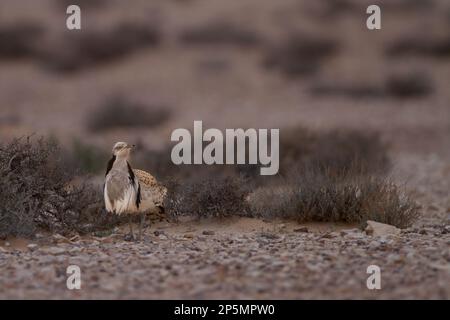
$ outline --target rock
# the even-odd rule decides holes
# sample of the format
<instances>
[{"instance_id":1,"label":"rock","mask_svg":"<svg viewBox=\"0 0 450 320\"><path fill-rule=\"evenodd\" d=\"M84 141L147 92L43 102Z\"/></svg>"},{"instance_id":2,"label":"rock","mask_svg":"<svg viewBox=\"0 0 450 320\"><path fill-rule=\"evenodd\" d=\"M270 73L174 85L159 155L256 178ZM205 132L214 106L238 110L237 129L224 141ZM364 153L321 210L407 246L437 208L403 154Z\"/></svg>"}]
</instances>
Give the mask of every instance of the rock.
<instances>
[{"instance_id":1,"label":"rock","mask_svg":"<svg viewBox=\"0 0 450 320\"><path fill-rule=\"evenodd\" d=\"M165 234L161 233L158 233L158 239L163 240L167 240L168 238Z\"/></svg>"},{"instance_id":2,"label":"rock","mask_svg":"<svg viewBox=\"0 0 450 320\"><path fill-rule=\"evenodd\" d=\"M47 247L49 248L45 248L41 249L41 251L47 254L54 255L61 255L65 253L66 253L66 249L57 247Z\"/></svg>"},{"instance_id":3,"label":"rock","mask_svg":"<svg viewBox=\"0 0 450 320\"><path fill-rule=\"evenodd\" d=\"M162 234L164 234L164 231L156 230L152 233L157 237Z\"/></svg>"},{"instance_id":4,"label":"rock","mask_svg":"<svg viewBox=\"0 0 450 320\"><path fill-rule=\"evenodd\" d=\"M70 243L70 240L67 238L59 234L55 234L54 236L53 234L53 240L57 243Z\"/></svg>"},{"instance_id":5,"label":"rock","mask_svg":"<svg viewBox=\"0 0 450 320\"><path fill-rule=\"evenodd\" d=\"M338 236L333 232L329 233L327 233L323 234L320 238L331 239L335 238Z\"/></svg>"},{"instance_id":6,"label":"rock","mask_svg":"<svg viewBox=\"0 0 450 320\"><path fill-rule=\"evenodd\" d=\"M191 239L195 236L191 233L186 233L185 235L184 233L184 238Z\"/></svg>"},{"instance_id":7,"label":"rock","mask_svg":"<svg viewBox=\"0 0 450 320\"><path fill-rule=\"evenodd\" d=\"M30 243L32 244L28 244L27 247L29 250L34 251L38 248L38 245L36 244Z\"/></svg>"},{"instance_id":8,"label":"rock","mask_svg":"<svg viewBox=\"0 0 450 320\"><path fill-rule=\"evenodd\" d=\"M367 235L376 236L382 236L391 234L396 235L400 234L401 232L402 231L394 226L377 222L369 220L367 222L367 226L365 230L365 231Z\"/></svg>"},{"instance_id":9,"label":"rock","mask_svg":"<svg viewBox=\"0 0 450 320\"><path fill-rule=\"evenodd\" d=\"M214 231L210 230L205 230L201 233L204 235L213 235L216 233Z\"/></svg>"},{"instance_id":10,"label":"rock","mask_svg":"<svg viewBox=\"0 0 450 320\"><path fill-rule=\"evenodd\" d=\"M309 231L310 230L306 227L302 227L292 230L295 232L304 233L308 233Z\"/></svg>"}]
</instances>

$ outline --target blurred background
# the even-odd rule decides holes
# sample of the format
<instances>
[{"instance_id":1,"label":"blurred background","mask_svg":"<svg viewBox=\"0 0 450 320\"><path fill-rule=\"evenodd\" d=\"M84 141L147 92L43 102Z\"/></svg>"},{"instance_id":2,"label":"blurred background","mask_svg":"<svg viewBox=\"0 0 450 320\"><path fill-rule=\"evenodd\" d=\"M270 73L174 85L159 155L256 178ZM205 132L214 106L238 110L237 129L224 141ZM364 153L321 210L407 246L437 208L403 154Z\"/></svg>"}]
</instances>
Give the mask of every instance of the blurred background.
<instances>
[{"instance_id":1,"label":"blurred background","mask_svg":"<svg viewBox=\"0 0 450 320\"><path fill-rule=\"evenodd\" d=\"M281 1L261 0L230 1L202 0L117 1L113 0L1 0L0 7L0 136L2 141L32 133L54 137L68 149L75 149L91 158L98 158L96 152L107 158L114 142L121 140L137 142L147 150L163 150L170 140L171 131L181 127L191 129L194 120L203 120L205 127L228 128L283 128L301 126L317 130L339 128L377 130L396 154L434 154L446 160L449 154L450 112L450 3L445 0L394 0L376 1L382 10L382 30L370 31L366 28L366 8L373 0L285 0ZM79 4L82 14L82 30L69 31L66 27L66 7L71 4Z\"/></svg>"}]
</instances>

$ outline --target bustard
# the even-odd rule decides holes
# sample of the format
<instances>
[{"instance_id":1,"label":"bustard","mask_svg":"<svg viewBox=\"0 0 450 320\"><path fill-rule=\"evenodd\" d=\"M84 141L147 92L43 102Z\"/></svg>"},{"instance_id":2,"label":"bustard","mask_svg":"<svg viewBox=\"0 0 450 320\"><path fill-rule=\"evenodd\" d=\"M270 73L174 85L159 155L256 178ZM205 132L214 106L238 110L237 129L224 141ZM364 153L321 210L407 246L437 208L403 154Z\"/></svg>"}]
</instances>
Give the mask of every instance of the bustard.
<instances>
[{"instance_id":1,"label":"bustard","mask_svg":"<svg viewBox=\"0 0 450 320\"><path fill-rule=\"evenodd\" d=\"M167 191L166 188L159 184L151 174L142 170L132 169L129 161L131 150L134 146L123 142L117 142L114 146L112 151L113 155L108 164L106 172L104 188L104 194L105 206L108 212L120 215L125 214L129 215L130 238L134 238L131 222L133 214L141 214L139 229L139 239L141 238L145 215L150 212L163 210L163 202Z\"/></svg>"}]
</instances>

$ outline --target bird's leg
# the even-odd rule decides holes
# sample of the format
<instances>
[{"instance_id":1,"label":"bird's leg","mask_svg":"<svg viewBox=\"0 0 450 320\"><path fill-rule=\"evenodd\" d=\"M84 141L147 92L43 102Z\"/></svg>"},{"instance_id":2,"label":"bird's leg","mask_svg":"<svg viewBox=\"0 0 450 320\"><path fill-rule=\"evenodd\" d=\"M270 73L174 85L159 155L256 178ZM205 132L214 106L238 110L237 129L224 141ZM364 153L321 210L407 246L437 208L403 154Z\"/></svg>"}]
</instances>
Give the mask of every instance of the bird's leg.
<instances>
[{"instance_id":1,"label":"bird's leg","mask_svg":"<svg viewBox=\"0 0 450 320\"><path fill-rule=\"evenodd\" d=\"M129 226L130 230L128 235L125 236L125 240L127 241L131 241L134 240L134 236L132 226L132 215L129 215Z\"/></svg>"},{"instance_id":2,"label":"bird's leg","mask_svg":"<svg viewBox=\"0 0 450 320\"><path fill-rule=\"evenodd\" d=\"M142 232L143 226L144 228L145 218L145 212L143 212L145 211L141 212L140 220L139 231L139 241L141 240Z\"/></svg>"}]
</instances>

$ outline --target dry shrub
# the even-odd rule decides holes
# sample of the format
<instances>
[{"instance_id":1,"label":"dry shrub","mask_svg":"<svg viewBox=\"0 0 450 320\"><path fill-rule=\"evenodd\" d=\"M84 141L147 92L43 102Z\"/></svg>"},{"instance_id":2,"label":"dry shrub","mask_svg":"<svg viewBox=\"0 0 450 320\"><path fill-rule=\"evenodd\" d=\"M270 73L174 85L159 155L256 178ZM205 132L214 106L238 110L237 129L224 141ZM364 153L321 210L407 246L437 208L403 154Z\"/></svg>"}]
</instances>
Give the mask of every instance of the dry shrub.
<instances>
[{"instance_id":1,"label":"dry shrub","mask_svg":"<svg viewBox=\"0 0 450 320\"><path fill-rule=\"evenodd\" d=\"M405 37L396 41L388 47L386 51L388 56L393 57L415 56L419 56L435 58L446 58L450 57L450 37L437 38L427 37Z\"/></svg>"},{"instance_id":2,"label":"dry shrub","mask_svg":"<svg viewBox=\"0 0 450 320\"><path fill-rule=\"evenodd\" d=\"M118 60L136 51L144 48L157 46L160 41L160 32L155 27L143 24L131 23L125 22L109 30L92 30L80 32L73 32L67 31L64 36L62 43L51 45L40 53L39 58L42 65L47 68L59 72L74 72L82 70Z\"/></svg>"},{"instance_id":3,"label":"dry shrub","mask_svg":"<svg viewBox=\"0 0 450 320\"><path fill-rule=\"evenodd\" d=\"M211 24L186 30L179 37L181 42L187 45L225 45L248 46L257 45L260 41L259 36L253 31L244 29L225 22L217 22Z\"/></svg>"},{"instance_id":4,"label":"dry shrub","mask_svg":"<svg viewBox=\"0 0 450 320\"><path fill-rule=\"evenodd\" d=\"M432 83L430 78L426 74L418 72L413 72L405 74L399 74L391 75L387 80L385 85L386 95L396 98L414 98L423 97L428 95L432 93L433 89Z\"/></svg>"},{"instance_id":5,"label":"dry shrub","mask_svg":"<svg viewBox=\"0 0 450 320\"><path fill-rule=\"evenodd\" d=\"M185 182L181 184L175 181L168 185L169 192L165 201L165 207L166 211L170 216L175 217L184 215L193 216L200 218L219 217L220 218L239 215L245 215L248 209L246 199L249 193L249 189L245 187L245 182L241 179L233 177L228 177L224 178L211 178L204 180L199 179L197 180Z\"/></svg>"},{"instance_id":6,"label":"dry shrub","mask_svg":"<svg viewBox=\"0 0 450 320\"><path fill-rule=\"evenodd\" d=\"M257 217L274 218L286 218L293 219L303 222L309 221L328 222L342 222L363 224L369 219L403 228L410 226L419 217L419 207L393 183L387 179L373 176L361 175L359 171L352 169L339 172L304 167L294 178L290 178L282 184L265 187L258 189L250 196L249 201L252 214Z\"/></svg>"},{"instance_id":7,"label":"dry shrub","mask_svg":"<svg viewBox=\"0 0 450 320\"><path fill-rule=\"evenodd\" d=\"M281 44L270 49L264 62L265 67L277 70L283 74L290 77L309 75L316 72L319 68L324 59L334 54L337 50L337 43L330 39L301 35L291 35L286 42Z\"/></svg>"},{"instance_id":8,"label":"dry shrub","mask_svg":"<svg viewBox=\"0 0 450 320\"><path fill-rule=\"evenodd\" d=\"M121 96L115 96L108 99L98 108L87 115L87 126L90 131L97 132L103 131L111 129L122 128L144 127L149 128L159 126L164 123L170 118L171 112L166 106L160 106L146 105L130 101Z\"/></svg>"},{"instance_id":9,"label":"dry shrub","mask_svg":"<svg viewBox=\"0 0 450 320\"><path fill-rule=\"evenodd\" d=\"M311 94L318 96L337 96L354 99L366 99L393 98L397 99L414 98L418 98L427 96L433 92L433 85L431 79L426 73L415 71L406 73L398 73L389 75L385 80L383 84L368 84L361 83L347 84L339 82L335 83L321 83L314 85L311 89Z\"/></svg>"},{"instance_id":10,"label":"dry shrub","mask_svg":"<svg viewBox=\"0 0 450 320\"><path fill-rule=\"evenodd\" d=\"M280 131L280 170L282 174L288 174L292 168L306 165L317 168L328 168L329 170L342 171L358 165L360 172L375 173L385 173L389 168L388 147L381 139L379 133L372 131L365 131L346 129L339 129L323 132L318 132L309 130L303 127L295 127Z\"/></svg>"},{"instance_id":11,"label":"dry shrub","mask_svg":"<svg viewBox=\"0 0 450 320\"><path fill-rule=\"evenodd\" d=\"M29 23L24 23L24 24L13 26L7 26L0 28L0 59L9 59L30 58L35 56L36 52L36 45L43 33L43 29L37 25Z\"/></svg>"},{"instance_id":12,"label":"dry shrub","mask_svg":"<svg viewBox=\"0 0 450 320\"><path fill-rule=\"evenodd\" d=\"M101 188L98 188L87 182L74 183L74 173L66 168L61 160L61 152L57 144L49 140L25 138L27 139L18 139L0 147L0 237L12 236L33 237L37 231L41 229L64 234L75 232L87 232L111 227L115 222L113 217L104 214L102 201Z\"/></svg>"},{"instance_id":13,"label":"dry shrub","mask_svg":"<svg viewBox=\"0 0 450 320\"><path fill-rule=\"evenodd\" d=\"M354 84L332 83L321 83L314 85L311 89L311 93L316 96L336 96L355 99L380 98L385 96L383 89L372 84L360 84L362 83Z\"/></svg>"}]
</instances>

